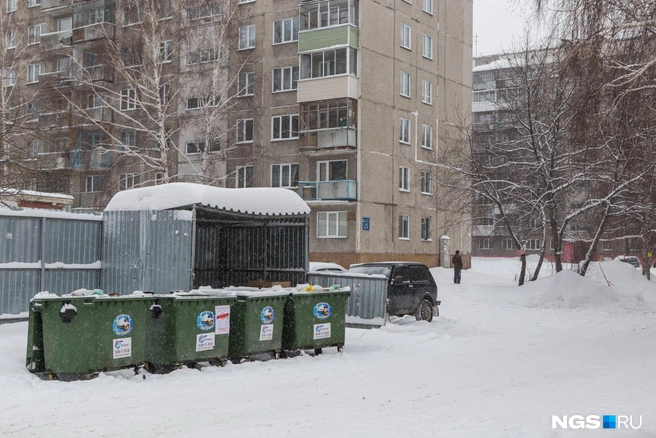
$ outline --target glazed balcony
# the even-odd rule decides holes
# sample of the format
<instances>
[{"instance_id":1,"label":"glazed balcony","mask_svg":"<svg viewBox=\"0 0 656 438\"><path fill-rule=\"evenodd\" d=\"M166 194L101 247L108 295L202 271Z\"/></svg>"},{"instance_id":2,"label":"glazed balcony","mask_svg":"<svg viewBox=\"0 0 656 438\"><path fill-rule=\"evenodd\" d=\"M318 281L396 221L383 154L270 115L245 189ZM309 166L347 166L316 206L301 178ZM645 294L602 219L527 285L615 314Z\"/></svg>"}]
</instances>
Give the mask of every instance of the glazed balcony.
<instances>
[{"instance_id":1,"label":"glazed balcony","mask_svg":"<svg viewBox=\"0 0 656 438\"><path fill-rule=\"evenodd\" d=\"M72 31L63 31L59 32L46 33L41 35L40 45L43 50L60 50L67 47L71 47L72 43Z\"/></svg>"},{"instance_id":2,"label":"glazed balcony","mask_svg":"<svg viewBox=\"0 0 656 438\"><path fill-rule=\"evenodd\" d=\"M306 201L353 201L357 200L357 181L349 180L340 180L338 181L311 181L299 182L299 195Z\"/></svg>"},{"instance_id":3,"label":"glazed balcony","mask_svg":"<svg viewBox=\"0 0 656 438\"><path fill-rule=\"evenodd\" d=\"M332 149L357 148L357 130L353 128L344 128L331 128L313 131L299 132L299 146L301 150Z\"/></svg>"},{"instance_id":4,"label":"glazed balcony","mask_svg":"<svg viewBox=\"0 0 656 438\"><path fill-rule=\"evenodd\" d=\"M94 150L85 150L87 151L79 150L69 151L69 168L110 168L114 161L114 154L101 148Z\"/></svg>"}]
</instances>

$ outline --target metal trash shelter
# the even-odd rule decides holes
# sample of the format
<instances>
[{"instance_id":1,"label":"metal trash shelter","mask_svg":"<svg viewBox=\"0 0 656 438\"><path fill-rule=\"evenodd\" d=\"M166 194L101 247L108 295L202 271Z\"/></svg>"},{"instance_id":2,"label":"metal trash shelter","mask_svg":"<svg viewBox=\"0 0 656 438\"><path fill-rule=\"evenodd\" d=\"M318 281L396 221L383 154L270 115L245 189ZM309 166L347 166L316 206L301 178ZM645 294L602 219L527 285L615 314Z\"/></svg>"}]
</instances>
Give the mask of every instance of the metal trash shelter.
<instances>
[{"instance_id":1,"label":"metal trash shelter","mask_svg":"<svg viewBox=\"0 0 656 438\"><path fill-rule=\"evenodd\" d=\"M168 294L171 290L189 290L203 286L219 288L235 285L245 285L250 281L289 282L292 286L304 282L309 263L308 229L310 208L294 191L278 188L252 188L236 189L220 188L189 183L172 183L120 192L111 199L103 214L102 270L101 287L107 293L113 292L124 294L137 290Z\"/></svg>"}]
</instances>

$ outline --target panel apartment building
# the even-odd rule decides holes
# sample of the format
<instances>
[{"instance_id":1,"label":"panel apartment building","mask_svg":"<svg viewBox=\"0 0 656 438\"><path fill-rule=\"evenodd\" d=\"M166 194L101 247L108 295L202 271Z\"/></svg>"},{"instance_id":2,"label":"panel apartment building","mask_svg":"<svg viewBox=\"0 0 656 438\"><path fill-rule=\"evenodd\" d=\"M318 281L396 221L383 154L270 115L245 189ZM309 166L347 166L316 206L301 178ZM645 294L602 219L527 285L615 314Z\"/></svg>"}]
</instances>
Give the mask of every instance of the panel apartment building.
<instances>
[{"instance_id":1,"label":"panel apartment building","mask_svg":"<svg viewBox=\"0 0 656 438\"><path fill-rule=\"evenodd\" d=\"M469 211L442 203L442 193L436 182L441 177L439 142L454 136L449 131L471 108L472 1L468 0L217 0L80 1L76 0L5 0L6 55L4 89L17 88L26 111L16 142L26 146L25 160L32 160L46 178L34 188L73 194L77 208L102 209L114 192L135 187L175 181L191 181L227 187L284 187L298 192L312 208L310 236L311 259L351 263L372 260L413 259L437 266L439 236L450 235L452 248L470 252Z\"/></svg>"}]
</instances>

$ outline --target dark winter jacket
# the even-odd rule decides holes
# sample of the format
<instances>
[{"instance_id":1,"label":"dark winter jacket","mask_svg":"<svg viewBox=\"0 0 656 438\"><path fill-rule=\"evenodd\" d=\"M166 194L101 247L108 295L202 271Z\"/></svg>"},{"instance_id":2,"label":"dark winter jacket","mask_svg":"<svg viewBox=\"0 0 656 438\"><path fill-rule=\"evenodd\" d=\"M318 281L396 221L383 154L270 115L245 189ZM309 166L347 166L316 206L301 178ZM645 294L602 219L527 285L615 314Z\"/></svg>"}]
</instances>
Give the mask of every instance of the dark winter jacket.
<instances>
[{"instance_id":1,"label":"dark winter jacket","mask_svg":"<svg viewBox=\"0 0 656 438\"><path fill-rule=\"evenodd\" d=\"M458 254L457 254L453 256L452 260L453 268L456 269L462 269L463 267L463 263L460 255Z\"/></svg>"}]
</instances>

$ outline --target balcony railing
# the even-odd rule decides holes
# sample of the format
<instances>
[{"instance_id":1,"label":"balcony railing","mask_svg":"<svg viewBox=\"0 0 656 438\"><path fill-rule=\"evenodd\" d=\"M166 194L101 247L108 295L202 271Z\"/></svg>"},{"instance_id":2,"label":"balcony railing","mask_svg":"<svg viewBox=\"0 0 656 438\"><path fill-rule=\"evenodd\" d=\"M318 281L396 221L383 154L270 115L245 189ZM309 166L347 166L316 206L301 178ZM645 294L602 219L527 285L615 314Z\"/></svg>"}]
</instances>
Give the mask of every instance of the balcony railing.
<instances>
[{"instance_id":1,"label":"balcony railing","mask_svg":"<svg viewBox=\"0 0 656 438\"><path fill-rule=\"evenodd\" d=\"M99 39L106 38L113 39L115 35L115 26L113 23L105 22L97 23L83 27L73 29L72 34L72 42L76 44Z\"/></svg>"},{"instance_id":2,"label":"balcony railing","mask_svg":"<svg viewBox=\"0 0 656 438\"><path fill-rule=\"evenodd\" d=\"M357 198L357 181L349 180L339 180L337 181L313 181L299 182L299 194L305 201L318 200L328 200L355 201Z\"/></svg>"},{"instance_id":3,"label":"balcony railing","mask_svg":"<svg viewBox=\"0 0 656 438\"><path fill-rule=\"evenodd\" d=\"M300 149L335 148L353 148L357 147L357 130L353 128L331 128L314 131L308 131L299 133L300 145Z\"/></svg>"},{"instance_id":4,"label":"balcony railing","mask_svg":"<svg viewBox=\"0 0 656 438\"><path fill-rule=\"evenodd\" d=\"M60 49L72 45L72 31L63 31L59 32L55 32L42 34L41 37L40 44L43 49L46 50Z\"/></svg>"},{"instance_id":5,"label":"balcony railing","mask_svg":"<svg viewBox=\"0 0 656 438\"><path fill-rule=\"evenodd\" d=\"M72 8L72 0L41 0L41 12L53 12L56 10L60 10L64 8Z\"/></svg>"},{"instance_id":6,"label":"balcony railing","mask_svg":"<svg viewBox=\"0 0 656 438\"><path fill-rule=\"evenodd\" d=\"M74 168L108 168L112 166L114 160L113 153L105 150L91 150L85 151L79 150L69 151L69 167Z\"/></svg>"},{"instance_id":7,"label":"balcony railing","mask_svg":"<svg viewBox=\"0 0 656 438\"><path fill-rule=\"evenodd\" d=\"M111 108L107 107L99 107L97 108L90 108L86 110L88 115L92 120L100 122L111 122L113 119L113 112Z\"/></svg>"}]
</instances>

